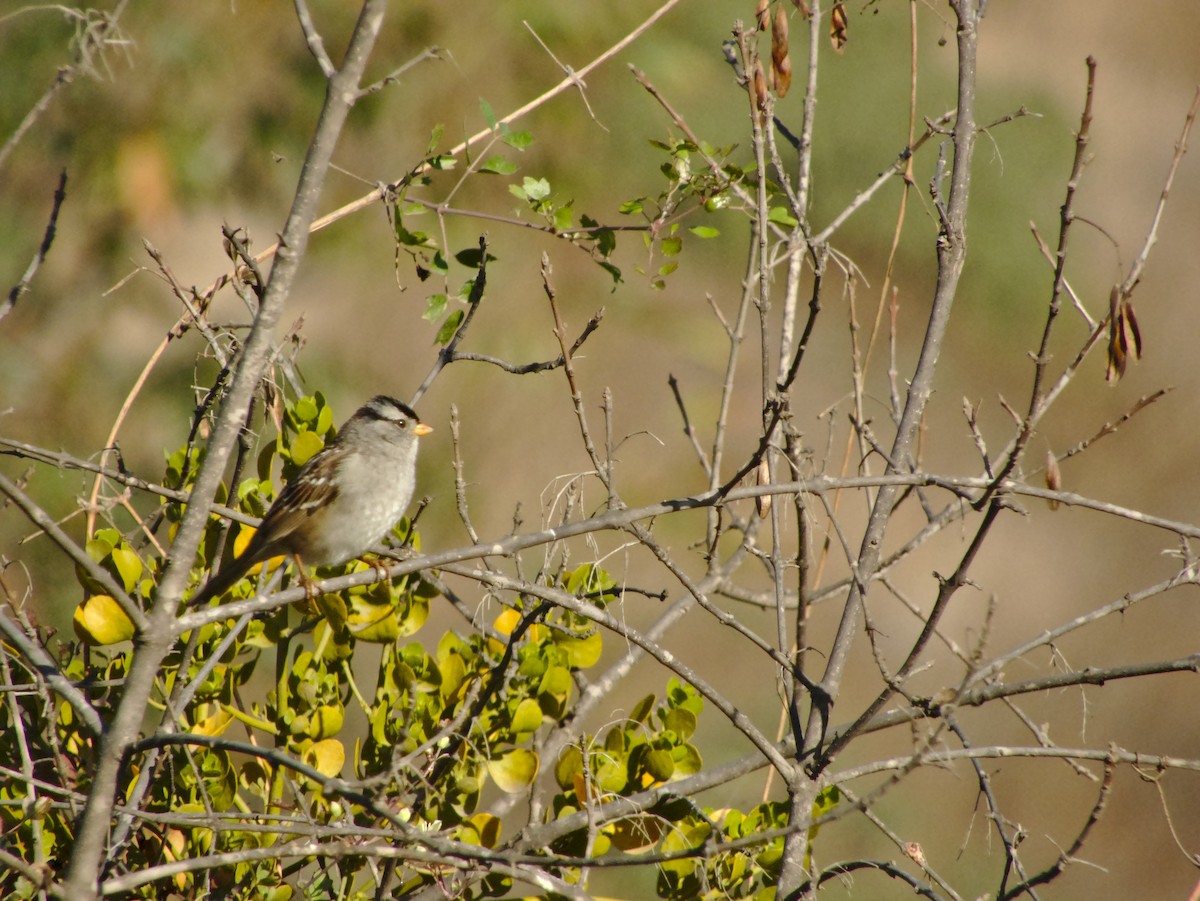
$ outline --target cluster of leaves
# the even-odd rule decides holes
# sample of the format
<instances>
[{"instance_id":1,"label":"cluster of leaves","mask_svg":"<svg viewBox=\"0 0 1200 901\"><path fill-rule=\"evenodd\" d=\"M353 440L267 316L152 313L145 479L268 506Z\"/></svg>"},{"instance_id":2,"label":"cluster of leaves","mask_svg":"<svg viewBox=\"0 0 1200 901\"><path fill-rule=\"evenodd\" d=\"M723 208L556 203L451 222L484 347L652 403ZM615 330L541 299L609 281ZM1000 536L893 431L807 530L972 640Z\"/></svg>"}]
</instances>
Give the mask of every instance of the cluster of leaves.
<instances>
[{"instance_id":1,"label":"cluster of leaves","mask_svg":"<svg viewBox=\"0 0 1200 901\"><path fill-rule=\"evenodd\" d=\"M133 827L116 854L125 869L270 846L290 834L287 824L297 810L305 823L386 829L378 811L385 806L413 828L487 849L500 847L503 822L480 802L489 783L503 795L531 791L543 765L539 751L548 732L572 719L579 675L600 661L603 635L584 616L521 596L510 598L486 630L446 631L431 650L413 637L426 623L437 577L414 577L356 587L257 618L241 633L230 619L213 622L186 635L163 669L152 706L161 716L171 705L188 742L144 748L131 762L123 792L129 805L159 817ZM691 742L703 704L694 688L672 677L661 703L650 694L601 736L582 735L551 762L557 789L546 820L563 819L616 796L630 795L700 771L701 755ZM660 869L659 893L666 898L703 897L712 885L731 897L747 897L771 885L773 845L755 852L696 857L695 852L718 830L727 839L778 826L781 813L769 805L750 811L705 812L678 798L660 809L607 824L596 833L582 828L554 842L554 853L585 858L615 850L694 855L671 860ZM94 742L71 706L29 691L0 706L0 756L36 761L33 774L44 783L86 793L84 778ZM82 646L63 646L63 670L100 710L113 707L132 659L130 617L82 568L78 576L87 596L75 615ZM291 475L334 435L332 410L319 393L280 410L280 433L258 453L255 473L237 483L232 502L246 513L261 514L275 495L274 468ZM0 809L8 851L26 860L59 861L69 851L78 801L53 802L43 793L35 805L24 781L12 781L0 789ZM249 860L200 875L181 871L172 878L178 892L222 889L231 897L292 898L295 880L280 860ZM140 603L152 599L161 563L114 530L102 530L87 544L90 555ZM594 564L542 577L551 586L604 607L619 596L615 579ZM366 857L343 858L305 885L310 896L354 884ZM187 488L196 470L197 450L185 447L168 456L166 481ZM318 780L344 776L347 770L369 787L370 804L351 803ZM412 862L398 871L403 893L444 878L437 866ZM214 516L196 578L229 542L225 524ZM380 647L373 694L361 686L364 646ZM496 873L465 890L477 898L509 889L509 877ZM5 897L29 897L36 887L15 873L0 879ZM253 594L260 576L251 574L229 592L236 598ZM402 522L392 537L416 545L419 536ZM237 741L273 751L256 756L227 746ZM167 524L178 520L177 506L167 502L159 512ZM231 544L241 550L254 531L242 526Z\"/></svg>"},{"instance_id":2,"label":"cluster of leaves","mask_svg":"<svg viewBox=\"0 0 1200 901\"><path fill-rule=\"evenodd\" d=\"M717 148L705 142L698 144L686 139L670 137L665 141L651 140L650 145L668 156L659 168L667 180L666 186L655 197L641 196L627 201L619 207L622 214L641 217L647 224L642 238L651 262L635 267L639 273L650 277L650 286L660 289L666 287L665 279L679 268L678 258L683 248L682 221L697 211L712 213L729 207L735 197L734 188L746 181L746 172L728 159L734 149L733 145ZM719 229L709 224L692 226L686 230L696 238L709 239L720 236ZM652 259L656 250L667 261L655 266Z\"/></svg>"},{"instance_id":3,"label":"cluster of leaves","mask_svg":"<svg viewBox=\"0 0 1200 901\"><path fill-rule=\"evenodd\" d=\"M407 255L420 282L436 281L438 289L427 295L424 318L431 322L440 322L434 341L443 346L448 343L466 316L461 308L447 313L452 300L463 304L470 298L481 262L479 247L470 247L452 253L445 245L445 229L440 229L441 238L428 227L423 229L412 223L435 212L440 216L456 212L445 202L437 203L414 196L416 190L432 188L435 173L457 169L460 160L452 153L439 151L444 134L444 126L434 127L423 159L402 179L389 187L386 198L396 249L396 268L399 276L401 259ZM615 231L583 213L576 224L573 200L556 198L547 179L523 176L522 182L509 184L509 192L521 202L517 215L524 211L532 212L543 230L584 250L619 284L622 274L611 258L616 248ZM494 142L520 154L533 144L534 136L497 119L490 103L481 99L481 111ZM504 177L515 175L521 167L502 152L479 159L468 158L468 171ZM452 261L467 269L469 274L455 287L451 282Z\"/></svg>"},{"instance_id":4,"label":"cluster of leaves","mask_svg":"<svg viewBox=\"0 0 1200 901\"><path fill-rule=\"evenodd\" d=\"M651 262L634 266L638 273L649 277L652 288L664 288L666 278L677 269L683 244L682 221L697 211L712 213L730 206L734 188L746 180L746 172L728 160L735 147L718 148L674 137L649 142L669 157L660 168L668 183L656 196L643 195L627 201L619 206L619 213L644 220L639 229ZM442 346L449 342L465 316L462 309L450 310L451 301L466 303L474 286L474 275L480 264L480 250L473 246L452 253L432 230L417 227L412 221L436 213L440 215L452 212L449 206L415 198L410 191L433 186L435 172L454 170L460 161L453 154L439 151L444 131L440 125L434 129L422 160L388 192L388 210L396 246L397 272L403 255L409 258L419 281L439 280L442 284L426 298L425 319L440 323L434 341ZM614 261L619 229L574 209L574 199L559 197L548 178L523 174L521 181L508 184L509 193L520 202L515 215L532 214L538 228L585 251L619 285L623 273ZM520 154L534 142L533 135L497 119L487 100L481 100L482 115L496 142ZM467 162L470 168L484 174L506 177L517 174L521 167L502 152ZM688 233L703 240L718 237L719 230L708 223L687 228ZM452 261L469 271L456 288L451 281ZM666 259L655 265L655 253Z\"/></svg>"}]
</instances>

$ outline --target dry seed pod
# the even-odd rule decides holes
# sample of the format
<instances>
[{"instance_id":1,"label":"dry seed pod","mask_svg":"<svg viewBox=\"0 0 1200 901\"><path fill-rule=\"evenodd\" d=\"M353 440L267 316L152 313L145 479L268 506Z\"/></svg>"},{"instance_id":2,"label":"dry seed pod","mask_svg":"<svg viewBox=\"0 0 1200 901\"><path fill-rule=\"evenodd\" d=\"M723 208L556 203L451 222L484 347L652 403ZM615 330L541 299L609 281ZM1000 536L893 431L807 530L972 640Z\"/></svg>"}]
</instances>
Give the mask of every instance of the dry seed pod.
<instances>
[{"instance_id":1,"label":"dry seed pod","mask_svg":"<svg viewBox=\"0 0 1200 901\"><path fill-rule=\"evenodd\" d=\"M775 84L775 89L777 94L780 98L784 97L790 88L792 73L790 58L785 56L778 65L772 63L772 72Z\"/></svg>"},{"instance_id":2,"label":"dry seed pod","mask_svg":"<svg viewBox=\"0 0 1200 901\"><path fill-rule=\"evenodd\" d=\"M1124 374L1131 351L1136 360L1142 357L1142 345L1139 327L1130 301L1122 293L1119 286L1114 286L1110 295L1110 331L1108 349L1108 360L1106 370L1106 381L1115 384Z\"/></svg>"},{"instance_id":3,"label":"dry seed pod","mask_svg":"<svg viewBox=\"0 0 1200 901\"><path fill-rule=\"evenodd\" d=\"M756 21L758 31L763 32L767 30L769 23L769 0L759 0L756 10Z\"/></svg>"},{"instance_id":4,"label":"dry seed pod","mask_svg":"<svg viewBox=\"0 0 1200 901\"><path fill-rule=\"evenodd\" d=\"M832 46L836 52L841 53L848 41L848 24L844 4L838 1L833 7L830 14L830 33Z\"/></svg>"},{"instance_id":5,"label":"dry seed pod","mask_svg":"<svg viewBox=\"0 0 1200 901\"><path fill-rule=\"evenodd\" d=\"M777 7L772 29L771 72L771 80L777 96L781 98L786 95L790 87L792 69L788 49L788 19L785 7L781 4Z\"/></svg>"},{"instance_id":6,"label":"dry seed pod","mask_svg":"<svg viewBox=\"0 0 1200 901\"><path fill-rule=\"evenodd\" d=\"M769 96L767 80L760 60L755 59L753 78L754 101L759 118L760 125L765 125L768 120Z\"/></svg>"},{"instance_id":7,"label":"dry seed pod","mask_svg":"<svg viewBox=\"0 0 1200 901\"><path fill-rule=\"evenodd\" d=\"M769 515L772 504L772 495L760 495L755 498L757 512L760 518L765 518ZM770 485L769 468L767 460L763 459L758 466L756 474L756 484L761 485Z\"/></svg>"},{"instance_id":8,"label":"dry seed pod","mask_svg":"<svg viewBox=\"0 0 1200 901\"><path fill-rule=\"evenodd\" d=\"M1047 454L1045 472L1045 481L1046 487L1052 491L1060 491L1062 484L1062 476L1058 461L1053 452L1048 450ZM1057 510L1061 503L1056 499L1048 499L1047 502L1051 511Z\"/></svg>"}]
</instances>

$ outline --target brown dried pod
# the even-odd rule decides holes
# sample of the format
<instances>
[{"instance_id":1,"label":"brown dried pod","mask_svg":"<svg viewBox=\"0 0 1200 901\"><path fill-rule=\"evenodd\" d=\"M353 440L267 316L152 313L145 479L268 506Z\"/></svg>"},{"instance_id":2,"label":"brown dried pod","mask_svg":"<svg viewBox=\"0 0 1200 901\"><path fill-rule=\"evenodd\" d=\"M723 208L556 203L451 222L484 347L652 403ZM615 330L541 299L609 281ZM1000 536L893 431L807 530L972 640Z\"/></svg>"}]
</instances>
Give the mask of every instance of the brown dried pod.
<instances>
[{"instance_id":1,"label":"brown dried pod","mask_svg":"<svg viewBox=\"0 0 1200 901\"><path fill-rule=\"evenodd\" d=\"M1062 476L1058 461L1052 450L1047 450L1045 473L1045 483L1047 488L1052 491L1060 491L1062 486ZM1056 499L1048 499L1047 503L1051 511L1057 510L1061 503Z\"/></svg>"},{"instance_id":2,"label":"brown dried pod","mask_svg":"<svg viewBox=\"0 0 1200 901\"><path fill-rule=\"evenodd\" d=\"M758 516L761 518L765 518L769 515L772 504L772 496L767 494L756 496L755 500ZM756 484L761 485L770 485L769 468L767 460L763 459L757 468L756 475Z\"/></svg>"},{"instance_id":3,"label":"brown dried pod","mask_svg":"<svg viewBox=\"0 0 1200 901\"><path fill-rule=\"evenodd\" d=\"M793 4L804 19L807 20L811 17L811 10L805 0L792 0Z\"/></svg>"},{"instance_id":4,"label":"brown dried pod","mask_svg":"<svg viewBox=\"0 0 1200 901\"><path fill-rule=\"evenodd\" d=\"M758 0L756 11L756 21L758 31L763 32L767 30L769 23L769 4L770 0Z\"/></svg>"},{"instance_id":5,"label":"brown dried pod","mask_svg":"<svg viewBox=\"0 0 1200 901\"><path fill-rule=\"evenodd\" d=\"M760 60L756 59L753 76L753 87L755 104L759 117L760 124L765 125L768 119L769 97L767 79Z\"/></svg>"},{"instance_id":6,"label":"brown dried pod","mask_svg":"<svg viewBox=\"0 0 1200 901\"><path fill-rule=\"evenodd\" d=\"M788 18L785 7L781 4L777 6L772 29L771 70L771 81L777 96L781 98L786 95L790 87L792 69L788 49Z\"/></svg>"},{"instance_id":7,"label":"brown dried pod","mask_svg":"<svg viewBox=\"0 0 1200 901\"><path fill-rule=\"evenodd\" d=\"M1130 300L1121 293L1120 286L1114 286L1110 294L1110 322L1106 379L1111 384L1115 384L1124 375L1131 352L1135 359L1140 359L1142 355L1142 344L1139 327Z\"/></svg>"},{"instance_id":8,"label":"brown dried pod","mask_svg":"<svg viewBox=\"0 0 1200 901\"><path fill-rule=\"evenodd\" d=\"M844 4L838 1L833 7L830 14L830 33L832 46L836 52L841 53L848 41L848 24Z\"/></svg>"},{"instance_id":9,"label":"brown dried pod","mask_svg":"<svg viewBox=\"0 0 1200 901\"><path fill-rule=\"evenodd\" d=\"M790 88L792 76L792 69L789 57L785 56L778 64L772 62L772 75L777 96L781 98L785 96Z\"/></svg>"}]
</instances>

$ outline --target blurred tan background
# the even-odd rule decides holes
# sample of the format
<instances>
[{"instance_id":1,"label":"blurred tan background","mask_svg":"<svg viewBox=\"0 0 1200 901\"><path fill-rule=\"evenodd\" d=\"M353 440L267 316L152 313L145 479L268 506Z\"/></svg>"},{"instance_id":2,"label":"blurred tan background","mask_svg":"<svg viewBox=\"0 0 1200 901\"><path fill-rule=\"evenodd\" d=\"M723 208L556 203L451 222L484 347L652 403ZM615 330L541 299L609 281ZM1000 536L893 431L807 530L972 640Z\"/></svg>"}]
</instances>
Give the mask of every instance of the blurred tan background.
<instances>
[{"instance_id":1,"label":"blurred tan background","mask_svg":"<svg viewBox=\"0 0 1200 901\"><path fill-rule=\"evenodd\" d=\"M40 242L59 170L70 178L51 256L0 329L0 434L85 457L96 454L139 370L180 312L141 245L152 241L184 285L206 286L226 269L219 226L246 226L261 250L281 227L324 86L286 3L132 4L119 23L129 44L61 92L0 169L0 281L7 292ZM1068 278L1097 318L1143 242L1200 72L1200 3L992 0L982 27L978 117L988 123L1024 107L1034 114L993 128L978 142L967 264L929 418L928 466L973 476L979 464L960 412L963 396L981 404L980 423L994 452L1012 427L998 397L1024 408L1052 277L1030 234L1030 221L1053 246L1083 98L1088 54L1099 61L1089 163L1078 193L1073 238ZM495 256L486 301L465 348L521 363L557 355L537 265L546 249L571 334L603 305L607 316L576 364L596 430L602 389L613 389L622 491L631 505L702 488L666 379L676 376L706 445L724 366L725 341L703 295L732 311L744 265L745 223L730 213L686 222L721 227L719 241L686 240L680 269L657 291L634 268L647 262L639 236L622 236L617 258L626 278L620 287L576 249L493 222L449 219L450 250L472 247L486 230ZM523 21L567 64L578 69L648 16L656 4L629 0L597 4L529 0L519 4L394 3L371 70L377 79L434 43L446 50L355 110L320 205L328 211L405 172L422 156L434 125L445 124L444 149L484 127L479 98L503 116L562 77ZM740 144L732 159L748 166L745 102L719 52L735 18L752 19L753 3L684 3L586 82L593 120L578 91L569 91L518 123L536 137L516 176L469 178L453 205L512 216L507 182L541 176L579 212L620 225L619 203L662 190L661 155L647 144L676 132L626 68L636 64L710 144ZM1064 468L1065 488L1171 519L1197 521L1195 353L1200 272L1200 136L1193 135L1135 302L1147 353L1115 389L1104 384L1102 354L1095 354L1034 439L1030 466L1085 439L1161 386L1176 390ZM531 529L568 476L587 468L561 373L513 377L476 362L447 369L420 405L437 431L423 451L421 486L434 500L422 523L425 548L467 543L454 510L448 407L459 407L472 517L483 537L509 531L517 504ZM396 255L382 208L373 207L328 228L313 240L285 319L304 317L301 371L346 417L361 399L383 390L406 398L435 360L434 327L420 317L430 291ZM997 652L1174 572L1173 536L1092 513L1030 504L1002 520L946 625L957 641L970 643L989 597L999 605L989 649ZM892 161L907 139L908 3L848 4L850 44L839 57L823 43L812 218L820 228ZM1185 898L1199 877L1173 840L1155 786L1122 769L1106 816L1076 864L1042 898ZM1064 746L1121 747L1200 759L1195 676L1166 676L1020 702ZM1002 860L967 771L918 773L882 801L878 811L958 886L991 891ZM1047 865L1082 825L1096 792L1062 763L1007 762L991 769L1007 814L1030 832L1022 851L1032 871ZM1196 653L1200 638L1195 589L1182 589L1062 643L1062 667L1105 666ZM163 454L185 440L194 384L213 377L192 336L169 347L119 438L127 467L150 479L160 478ZM0 14L0 138L7 139L65 62L74 24L52 11L23 12L11 1ZM829 423L843 446L850 385L844 283L829 284L815 349L796 390L797 423L823 465ZM895 276L901 307L900 371L914 361L934 270L928 186L937 150L920 154ZM79 594L68 566L10 507L0 514L0 554L29 566L42 618L63 627ZM863 271L855 290L862 322L872 319L897 210L898 181L850 221L833 243ZM933 118L953 105L954 32L944 3L920 4L919 115ZM927 609L938 573L952 570L970 533L958 530L902 567L896 581ZM1161 783L1175 829L1188 854L1200 852L1200 794L1194 777L1171 771ZM679 643L711 678L729 679L729 637L695 610ZM778 708L773 672L747 652L743 679L728 691L769 732ZM753 350L744 359L728 471L755 446L759 390ZM70 517L89 482L76 474L34 469L29 488L56 517ZM898 856L869 829L849 825L822 831L822 863L849 855ZM881 591L872 597L889 653L900 655L916 625ZM334 58L353 22L353 3L311 4ZM1026 730L989 712L967 721L976 742L1033 742ZM834 769L909 747L907 733L874 738L851 749ZM1064 308L1053 352L1063 366L1087 333L1075 312ZM878 352L868 382L878 434L887 430L885 360ZM745 753L719 722L700 740L710 763ZM861 687L851 678L840 723L879 686L864 648ZM684 556L699 517L660 524L659 534ZM615 552L609 568L676 590L629 553ZM664 674L646 667L613 706L661 689ZM762 790L759 778L704 803L744 803ZM827 639L841 608L832 602L815 614L814 637ZM1045 651L1005 674L1015 680L1051 668ZM627 601L624 612L635 625L652 621L654 601ZM799 80L777 113L795 128L801 109ZM216 319L245 319L231 294L218 300ZM770 636L768 617L734 606L737 615ZM458 176L448 172L423 197L442 198ZM900 890L863 882L871 898ZM793 52L801 59L801 23L793 23ZM5 474L24 474L25 463L4 459ZM584 506L603 500L592 483Z\"/></svg>"}]
</instances>

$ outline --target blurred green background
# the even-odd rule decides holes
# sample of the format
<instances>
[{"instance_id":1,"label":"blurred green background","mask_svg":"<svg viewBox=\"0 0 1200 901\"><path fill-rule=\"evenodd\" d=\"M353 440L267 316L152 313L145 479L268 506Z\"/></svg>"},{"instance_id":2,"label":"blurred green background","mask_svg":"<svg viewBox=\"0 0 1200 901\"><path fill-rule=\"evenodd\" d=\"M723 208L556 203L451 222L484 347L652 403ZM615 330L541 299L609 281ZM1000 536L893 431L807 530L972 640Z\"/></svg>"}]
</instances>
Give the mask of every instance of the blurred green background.
<instances>
[{"instance_id":1,"label":"blurred green background","mask_svg":"<svg viewBox=\"0 0 1200 901\"><path fill-rule=\"evenodd\" d=\"M0 287L15 285L42 237L59 171L70 177L55 244L28 292L0 325L0 434L85 457L96 455L145 361L181 312L142 247L157 246L181 283L204 288L227 269L219 227L244 226L262 250L282 226L324 86L288 3L130 4L118 22L123 41L57 95L0 168ZM1078 194L1073 235L1069 280L1097 318L1142 243L1200 73L1200 3L992 0L982 28L978 111L984 124L1025 108L1034 114L990 129L978 142L967 264L929 418L928 465L973 475L979 466L960 412L963 397L981 405L980 424L994 452L1012 425L998 398L1023 408L1051 281L1029 223L1053 246L1083 98L1087 54L1099 64L1089 163ZM725 339L704 295L730 314L738 296L748 229L730 212L701 221L723 229L719 240L686 240L680 268L658 291L634 267L651 264L637 234L620 237L621 286L574 248L491 221L447 219L449 249L471 248L486 230L495 256L486 302L465 349L525 362L558 354L537 271L546 250L571 333L603 305L607 316L577 363L596 429L601 390L613 389L622 488L631 504L702 488L666 379L675 374L706 444L724 367ZM528 0L519 4L394 3L370 70L379 79L433 44L444 50L354 110L320 204L329 211L404 173L423 156L433 127L444 124L443 150L485 127L480 98L503 116L563 76L531 32L577 70L656 10L656 3ZM544 176L560 199L604 223L624 224L620 203L662 190L661 155L648 141L679 134L626 68L636 64L703 138L748 166L747 107L719 47L753 3L682 2L630 48L586 78L588 104L571 89L518 123L536 138L513 177L473 176L453 193L454 206L514 216L508 182ZM1050 448L1061 453L1163 385L1177 390L1064 469L1066 488L1170 518L1197 520L1195 359L1200 273L1200 166L1196 149L1184 159L1144 280L1134 296L1147 353L1115 390L1105 385L1098 353L1035 438L1031 466ZM473 520L484 537L509 531L517 505L531 528L569 476L587 468L560 372L517 378L467 362L444 372L420 407L437 432L423 454L421 488L435 499L422 524L426 548L467 543L454 511L448 409L458 405ZM382 206L377 205L338 222L314 238L284 320L304 319L301 371L344 415L380 390L406 397L435 360L434 325L421 318L431 291L396 254ZM1032 507L1001 524L974 576L982 590L953 611L948 627L969 635L988 596L1000 604L993 647L1003 648L1172 572L1173 538L1086 512ZM822 42L812 218L819 229L892 162L907 140L908 3L848 4L850 43L840 56ZM1155 788L1122 770L1110 811L1084 857L1047 898L1185 897L1197 877L1172 839ZM1028 699L1023 707L1066 745L1108 742L1194 758L1200 755L1194 682L1179 675L1058 697ZM921 772L879 807L897 830L939 850L935 866L961 883L987 890L1000 861L968 777ZM71 57L78 21L49 6L25 10L11 0L0 7L0 140L7 140ZM193 387L213 374L192 334L168 347L118 436L127 467L152 480L186 435ZM1029 859L1050 860L1081 824L1095 791L1058 764L1005 763L994 776L1012 817L1030 828ZM829 426L844 443L849 384L846 280L831 278L814 350L796 390L797 423L821 459ZM1107 665L1194 652L1200 621L1189 589L1063 645L1067 663ZM938 150L934 142L918 156L896 270L901 372L914 361L932 286L935 225L927 192ZM0 555L28 566L40 617L63 628L79 598L69 566L10 506L0 516ZM873 319L898 208L898 180L847 224L833 242L862 272L853 289L864 330ZM918 116L933 119L954 104L954 32L948 7L919 4ZM5 474L32 473L28 489L77 535L89 480L4 459ZM922 603L961 552L961 534L913 559L896 578ZM753 351L745 357L729 460L755 447L759 392ZM731 694L768 730L777 704L771 669L751 660ZM1200 793L1172 772L1165 791L1180 841L1195 854ZM844 855L895 855L868 828L827 829L825 862ZM335 60L354 22L355 3L312 2L313 13ZM880 433L887 425L886 347L878 348L868 385ZM1087 333L1078 316L1065 309L1054 351L1061 367ZM898 654L915 625L879 599L887 649ZM715 647L728 638L697 612L688 624L687 647ZM906 748L905 735L864 741L844 763ZM984 717L977 741L1029 741L1028 733ZM803 63L778 115L797 127ZM647 671L614 705L659 688L662 673ZM683 554L694 520L660 526ZM217 300L218 321L246 317L229 293ZM847 690L850 707L874 695L877 676ZM459 177L449 171L421 195L441 200ZM816 636L831 628L840 609L830 603L813 620ZM9 566L3 579L19 595L28 580ZM630 621L647 623L655 611L627 604ZM793 23L793 53L803 59L803 27ZM696 659L728 680L728 661ZM768 635L767 619L735 610ZM710 750L730 736L715 723ZM744 752L732 742L708 760Z\"/></svg>"}]
</instances>

